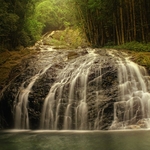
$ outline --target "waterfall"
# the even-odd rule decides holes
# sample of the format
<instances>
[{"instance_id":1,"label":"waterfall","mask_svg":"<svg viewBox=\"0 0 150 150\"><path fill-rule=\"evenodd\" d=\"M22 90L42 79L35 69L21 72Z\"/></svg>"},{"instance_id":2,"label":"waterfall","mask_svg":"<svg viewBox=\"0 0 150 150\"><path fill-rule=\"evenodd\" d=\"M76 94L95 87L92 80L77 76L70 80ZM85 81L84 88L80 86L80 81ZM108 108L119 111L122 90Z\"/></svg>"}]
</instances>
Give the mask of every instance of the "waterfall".
<instances>
[{"instance_id":1,"label":"waterfall","mask_svg":"<svg viewBox=\"0 0 150 150\"><path fill-rule=\"evenodd\" d=\"M133 62L128 59L130 58L126 58L124 59L119 58L117 59L118 71L118 78L119 86L118 84L119 97L119 101L115 102L114 105L114 120L110 128L111 129L124 129L128 128L130 129L143 128L149 128L150 126L150 96L149 89L150 85L149 81L149 77L144 67L139 66Z\"/></svg>"},{"instance_id":2,"label":"waterfall","mask_svg":"<svg viewBox=\"0 0 150 150\"><path fill-rule=\"evenodd\" d=\"M70 50L64 52L57 50L53 53L53 49L50 49L48 54L46 49L42 51L43 59L40 59L39 64L38 73L33 74L33 76L23 81L20 87L13 103L15 128L18 129L30 129L30 124L34 123L31 118L37 117L38 129L63 130L106 130L121 129L150 128L150 79L144 67L138 65L131 61L127 54L122 52L120 53L114 50L89 49L83 50L78 50L77 52L73 52ZM29 106L29 102L37 100L40 108L36 110L38 114L36 117L29 112L30 107L31 107L34 112L34 106L30 106ZM35 94L31 98L31 92ZM42 61L46 62L43 66Z\"/></svg>"},{"instance_id":3,"label":"waterfall","mask_svg":"<svg viewBox=\"0 0 150 150\"><path fill-rule=\"evenodd\" d=\"M45 100L41 117L41 129L77 129L75 130L84 129L102 129L106 120L106 112L110 104L108 103L113 96L109 92L105 94L106 89L105 88L106 84L108 84L111 78L111 73L114 72L112 75L114 75L116 70L117 74L118 86L118 94L117 99L113 100L113 117L114 119L109 129L127 128L133 124L139 126L139 122L146 121L145 128L149 127L149 115L150 109L149 98L150 96L148 86L148 76L144 67L141 67L129 60L127 56L123 57L116 54L116 51L109 51L107 56L100 57L93 51L89 51L89 54L78 58L69 63L59 74L57 80L51 88ZM94 89L92 89L88 87L90 84L94 84ZM92 100L90 100L90 92L94 95ZM108 73L108 80L105 79ZM93 78L90 82L90 75ZM104 84L104 79L106 83Z\"/></svg>"},{"instance_id":4,"label":"waterfall","mask_svg":"<svg viewBox=\"0 0 150 150\"><path fill-rule=\"evenodd\" d=\"M90 68L96 57L96 54L91 53L84 57L82 57L73 62L69 64L61 71L59 76L58 77L58 82L54 83L49 92L49 93L45 99L45 100L41 117L41 129L60 129L58 128L65 129L87 129L87 119L88 111L86 98L87 92L87 82ZM67 99L64 100L62 96L63 96L63 89L68 86L68 92ZM62 124L60 128L59 122L62 118L63 120L63 126ZM59 99L57 104L56 102L56 94L58 98ZM81 89L78 92L77 89ZM64 109L63 113L61 111Z\"/></svg>"},{"instance_id":5,"label":"waterfall","mask_svg":"<svg viewBox=\"0 0 150 150\"><path fill-rule=\"evenodd\" d=\"M33 86L37 79L45 73L51 66L51 64L47 66L43 69L38 72L40 73L38 73L30 79L30 81L27 87L24 87L25 82L22 84L16 97L15 103L16 103L14 107L15 111L15 128L18 129L29 129L29 125L28 108L28 98L29 94L31 91Z\"/></svg>"}]
</instances>

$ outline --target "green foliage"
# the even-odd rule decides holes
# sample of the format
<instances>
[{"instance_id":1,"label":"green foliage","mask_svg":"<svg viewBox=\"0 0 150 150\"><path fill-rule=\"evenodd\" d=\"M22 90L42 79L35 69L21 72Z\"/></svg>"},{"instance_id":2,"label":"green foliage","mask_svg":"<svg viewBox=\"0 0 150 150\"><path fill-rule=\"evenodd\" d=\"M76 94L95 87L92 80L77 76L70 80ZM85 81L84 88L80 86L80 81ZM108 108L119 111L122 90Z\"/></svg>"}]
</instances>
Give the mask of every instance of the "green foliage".
<instances>
[{"instance_id":1,"label":"green foliage","mask_svg":"<svg viewBox=\"0 0 150 150\"><path fill-rule=\"evenodd\" d=\"M67 3L71 0L60 1L62 0L40 0L36 1L32 0L32 3L33 1L34 5L28 5L29 9L26 16L27 16L25 22L25 29L28 33L33 41L38 41L42 34L43 34L47 32L59 29L63 29L71 25L72 23L73 18L70 14L69 3Z\"/></svg>"},{"instance_id":2,"label":"green foliage","mask_svg":"<svg viewBox=\"0 0 150 150\"><path fill-rule=\"evenodd\" d=\"M10 33L16 31L17 29L17 25L16 25L18 21L19 17L17 15L10 12L8 12L9 5L3 1L1 0L0 1L1 5L0 6L0 21L1 19L0 24L0 44L2 47L7 44L8 45L9 45L9 41L12 39L8 38Z\"/></svg>"},{"instance_id":3,"label":"green foliage","mask_svg":"<svg viewBox=\"0 0 150 150\"><path fill-rule=\"evenodd\" d=\"M67 2L69 1L67 0L63 1L59 0L43 0L37 3L36 3L35 7L34 18L36 18L36 20L44 25L43 28L43 33L57 29L62 29L71 24L72 19L73 20L72 16L70 16L71 12L70 11L69 6Z\"/></svg>"},{"instance_id":4,"label":"green foliage","mask_svg":"<svg viewBox=\"0 0 150 150\"><path fill-rule=\"evenodd\" d=\"M70 7L71 3L72 0L63 0L65 1L59 0L40 0L36 1L32 0L34 3L34 9L32 8L34 10L31 14L31 11L28 12L29 14L26 20L25 25L27 27L26 30L29 34L30 32L30 37L32 37L33 41L40 40L38 39L42 36L41 35L47 32L60 29L64 29L72 25L73 19L74 21L74 16L72 15ZM32 7L31 5L30 7Z\"/></svg>"},{"instance_id":5,"label":"green foliage","mask_svg":"<svg viewBox=\"0 0 150 150\"><path fill-rule=\"evenodd\" d=\"M53 7L53 3L48 0L47 0L45 1L44 1L38 4L37 5L35 9L35 17L37 20L38 21L43 24L48 26L48 25L52 28L56 28L54 27L58 28L59 24L58 23L58 19L56 10L54 6Z\"/></svg>"},{"instance_id":6,"label":"green foliage","mask_svg":"<svg viewBox=\"0 0 150 150\"><path fill-rule=\"evenodd\" d=\"M134 42L129 42L121 45L115 46L112 48L119 49L123 49L136 51L141 52L139 51L150 52L150 43L144 43L133 41Z\"/></svg>"},{"instance_id":7,"label":"green foliage","mask_svg":"<svg viewBox=\"0 0 150 150\"><path fill-rule=\"evenodd\" d=\"M52 36L51 33L47 34L43 37L43 44L54 46L55 48L64 49L72 49L80 47L87 47L88 44L87 43L85 40L85 36L82 34L80 30L75 28L73 29L68 28L64 30L58 30L54 32L53 32Z\"/></svg>"},{"instance_id":8,"label":"green foliage","mask_svg":"<svg viewBox=\"0 0 150 150\"><path fill-rule=\"evenodd\" d=\"M149 17L150 9L150 5L149 1L145 0L136 0L138 1L130 0L78 0L74 0L74 2L76 6L76 12L78 21L81 26L80 26L83 30L83 32L85 32L87 39L91 44L93 46L101 47L105 45L110 45L111 43L117 45L124 44L124 43L133 41L148 42L150 41L150 37L148 33L150 32L150 21ZM140 47L140 49L142 48L144 47Z\"/></svg>"},{"instance_id":9,"label":"green foliage","mask_svg":"<svg viewBox=\"0 0 150 150\"><path fill-rule=\"evenodd\" d=\"M34 42L40 39L44 25L45 24L43 24L35 19L35 18L30 17L26 19L26 21L24 25L25 26L25 30L26 30L28 34L31 38L33 41Z\"/></svg>"},{"instance_id":10,"label":"green foliage","mask_svg":"<svg viewBox=\"0 0 150 150\"><path fill-rule=\"evenodd\" d=\"M4 47L10 49L14 48L19 45L22 44L20 45L26 46L28 42L27 43L27 39L29 39L26 32L23 29L24 19L26 7L26 3L29 1L23 2L20 0L16 0L13 4L10 0L10 2L6 2L2 0L0 0L1 5L0 6L0 21L1 19L0 26L0 42L1 48Z\"/></svg>"},{"instance_id":11,"label":"green foliage","mask_svg":"<svg viewBox=\"0 0 150 150\"><path fill-rule=\"evenodd\" d=\"M33 44L35 41L39 40L42 34L52 30L63 29L71 25L72 25L73 16L70 14L71 10L69 6L71 0L63 0L65 1L59 0L28 0L24 1L22 0L8 1L0 0L1 5L0 6L0 21L1 19L0 26L0 43L1 49L4 48L9 49L13 49L19 45L26 46Z\"/></svg>"},{"instance_id":12,"label":"green foliage","mask_svg":"<svg viewBox=\"0 0 150 150\"><path fill-rule=\"evenodd\" d=\"M26 46L30 45L30 40L31 40L28 34L28 33L23 30L19 32L19 45L23 45Z\"/></svg>"}]
</instances>

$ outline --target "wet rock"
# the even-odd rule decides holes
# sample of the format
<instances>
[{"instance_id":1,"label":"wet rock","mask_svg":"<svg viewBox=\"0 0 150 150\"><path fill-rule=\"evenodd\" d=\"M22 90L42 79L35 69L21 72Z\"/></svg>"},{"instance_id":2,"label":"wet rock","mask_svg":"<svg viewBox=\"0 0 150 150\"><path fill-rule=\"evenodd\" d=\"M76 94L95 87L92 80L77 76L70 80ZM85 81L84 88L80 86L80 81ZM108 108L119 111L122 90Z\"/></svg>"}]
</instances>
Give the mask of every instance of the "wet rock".
<instances>
[{"instance_id":1,"label":"wet rock","mask_svg":"<svg viewBox=\"0 0 150 150\"><path fill-rule=\"evenodd\" d=\"M41 116L44 104L47 99L47 107L49 111L53 112L53 117L49 118L54 122L50 126L54 129L65 129L65 119L68 117L71 121L70 129L83 129L82 124L84 124L84 129L93 129L104 130L121 128L123 124L123 117L126 112L126 103L120 103L121 95L119 95L118 86L118 61L116 57L112 56L105 50L96 49L94 53L90 50L82 49L74 51L70 50L62 51L58 50L54 51L49 51L46 45L45 51L24 61L13 69L10 74L10 79L1 97L0 104L0 128L13 128L15 120L15 112L19 99L23 95L19 94L24 90L27 91L27 107L29 119L31 129L40 129ZM134 121L134 117L128 121L128 128L145 128L146 126L145 121L138 122L136 121L142 119L140 104L139 98L135 97L133 105L133 113L137 115ZM117 120L114 120L114 104L117 103L116 112ZM86 118L85 122L81 123L83 118L82 114L85 114ZM131 97L126 95L126 101ZM70 113L67 115L68 106ZM47 117L51 114L45 113ZM133 96L137 94L134 92ZM63 59L67 57L67 60ZM132 126L134 124L137 126Z\"/></svg>"}]
</instances>

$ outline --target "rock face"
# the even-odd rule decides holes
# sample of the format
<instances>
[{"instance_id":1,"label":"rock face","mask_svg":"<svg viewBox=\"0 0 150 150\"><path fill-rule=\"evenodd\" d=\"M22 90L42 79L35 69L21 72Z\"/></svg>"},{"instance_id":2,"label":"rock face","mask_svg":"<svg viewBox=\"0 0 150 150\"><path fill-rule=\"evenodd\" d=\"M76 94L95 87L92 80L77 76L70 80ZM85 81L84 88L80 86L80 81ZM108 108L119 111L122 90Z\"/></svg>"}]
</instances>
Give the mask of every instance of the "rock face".
<instances>
[{"instance_id":1,"label":"rock face","mask_svg":"<svg viewBox=\"0 0 150 150\"><path fill-rule=\"evenodd\" d=\"M109 51L98 49L93 50L88 48L84 49L70 50L57 50L44 46L39 54L24 61L13 69L10 75L10 81L1 95L0 106L0 122L1 128L47 129L95 129L99 130L114 129L114 126L120 128L126 120L121 118L117 125L116 121L119 117L117 110L121 109L114 110L114 105L120 101L124 101L121 97L126 95L119 94L122 92L119 88L119 84L123 84L121 80L118 68L124 64L126 65L125 54L117 54L116 51ZM146 86L146 92L148 92L147 85ZM121 122L120 127L118 124ZM126 72L122 72L123 75ZM127 101L131 98L125 100Z\"/></svg>"}]
</instances>

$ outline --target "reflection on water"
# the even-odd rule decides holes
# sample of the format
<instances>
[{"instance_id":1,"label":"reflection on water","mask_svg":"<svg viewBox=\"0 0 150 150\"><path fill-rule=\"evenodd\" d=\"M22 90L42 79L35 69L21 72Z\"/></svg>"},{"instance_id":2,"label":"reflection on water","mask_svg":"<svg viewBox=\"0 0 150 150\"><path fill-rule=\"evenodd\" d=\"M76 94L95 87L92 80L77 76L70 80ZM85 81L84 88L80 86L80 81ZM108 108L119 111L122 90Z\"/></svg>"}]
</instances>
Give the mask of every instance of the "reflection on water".
<instances>
[{"instance_id":1,"label":"reflection on water","mask_svg":"<svg viewBox=\"0 0 150 150\"><path fill-rule=\"evenodd\" d=\"M0 132L0 150L149 150L150 146L150 132L149 130L127 131L76 131L78 132L72 131L42 131L38 130L40 131L20 131L22 132L14 131L6 131Z\"/></svg>"}]
</instances>

